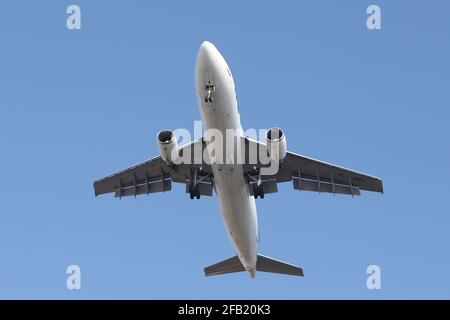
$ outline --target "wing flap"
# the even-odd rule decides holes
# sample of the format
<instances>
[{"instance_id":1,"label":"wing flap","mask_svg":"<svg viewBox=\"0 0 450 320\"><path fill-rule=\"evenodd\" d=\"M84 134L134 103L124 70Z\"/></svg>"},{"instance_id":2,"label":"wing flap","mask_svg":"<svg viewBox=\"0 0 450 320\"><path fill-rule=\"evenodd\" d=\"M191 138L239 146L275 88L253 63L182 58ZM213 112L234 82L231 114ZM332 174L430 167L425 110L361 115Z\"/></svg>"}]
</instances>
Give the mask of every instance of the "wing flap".
<instances>
[{"instance_id":1,"label":"wing flap","mask_svg":"<svg viewBox=\"0 0 450 320\"><path fill-rule=\"evenodd\" d=\"M130 187L117 189L115 192L115 197L118 198L129 196L134 196L153 193L170 191L172 186L172 181L169 179L160 180L155 182L151 182L143 184Z\"/></svg>"},{"instance_id":2,"label":"wing flap","mask_svg":"<svg viewBox=\"0 0 450 320\"><path fill-rule=\"evenodd\" d=\"M125 189L152 183L153 182L157 182L165 179L169 177L167 172L168 170L163 160L159 157L155 157L155 158L148 160L110 175L106 177L99 179L94 182L94 186L95 194L98 195L114 192Z\"/></svg>"},{"instance_id":3,"label":"wing flap","mask_svg":"<svg viewBox=\"0 0 450 320\"><path fill-rule=\"evenodd\" d=\"M294 176L293 181L293 186L295 190L303 190L308 191L329 193L338 194L346 194L354 196L360 196L360 191L358 187L347 185L332 183L319 180L300 179Z\"/></svg>"}]
</instances>

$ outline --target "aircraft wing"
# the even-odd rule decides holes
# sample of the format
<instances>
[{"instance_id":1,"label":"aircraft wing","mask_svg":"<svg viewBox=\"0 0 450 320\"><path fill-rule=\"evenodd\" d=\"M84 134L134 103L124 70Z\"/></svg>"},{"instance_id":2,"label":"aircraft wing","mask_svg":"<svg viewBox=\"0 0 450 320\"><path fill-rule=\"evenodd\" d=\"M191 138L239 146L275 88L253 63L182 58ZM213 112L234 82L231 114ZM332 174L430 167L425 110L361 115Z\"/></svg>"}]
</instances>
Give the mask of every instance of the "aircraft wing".
<instances>
[{"instance_id":1,"label":"aircraft wing","mask_svg":"<svg viewBox=\"0 0 450 320\"><path fill-rule=\"evenodd\" d=\"M276 183L292 181L294 189L300 190L329 193L337 194L360 195L360 190L370 191L383 193L383 187L381 179L367 174L355 171L342 167L294 153L288 151L285 158L276 174L269 176L261 176L264 193L268 193L277 192ZM252 170L256 166L246 166L246 170L250 184L257 182L257 175ZM246 138L247 151L250 145L257 144L257 148L267 148L264 143ZM257 165L256 171L263 166ZM249 188L251 193L253 192L252 188Z\"/></svg>"},{"instance_id":2,"label":"aircraft wing","mask_svg":"<svg viewBox=\"0 0 450 320\"><path fill-rule=\"evenodd\" d=\"M212 184L212 172L210 166L204 163L194 164L169 165L158 156L95 181L94 184L95 196L108 193L114 193L116 197L134 196L153 193L170 191L172 186L172 182L185 183L187 193L189 189L189 184L194 174L199 186L199 193L202 195L211 196L213 187ZM201 139L182 146L180 154L186 152L188 148L191 148L191 154L194 155L194 149L199 144L203 144Z\"/></svg>"},{"instance_id":3,"label":"aircraft wing","mask_svg":"<svg viewBox=\"0 0 450 320\"><path fill-rule=\"evenodd\" d=\"M290 152L288 152L284 161L276 177L278 182L293 181L294 189L321 192L336 193L354 195L359 195L359 190L363 190L383 193L383 188L381 179L362 173L304 156Z\"/></svg>"}]
</instances>

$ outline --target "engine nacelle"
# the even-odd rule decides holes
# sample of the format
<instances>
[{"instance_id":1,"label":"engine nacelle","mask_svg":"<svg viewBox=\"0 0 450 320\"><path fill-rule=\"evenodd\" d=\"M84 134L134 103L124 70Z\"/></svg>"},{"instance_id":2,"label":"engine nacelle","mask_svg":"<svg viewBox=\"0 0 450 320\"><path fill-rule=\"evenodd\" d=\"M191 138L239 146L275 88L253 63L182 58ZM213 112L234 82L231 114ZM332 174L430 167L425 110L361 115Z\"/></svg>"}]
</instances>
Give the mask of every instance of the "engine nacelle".
<instances>
[{"instance_id":1,"label":"engine nacelle","mask_svg":"<svg viewBox=\"0 0 450 320\"><path fill-rule=\"evenodd\" d=\"M173 163L175 159L179 156L178 146L176 137L171 130L166 129L161 131L157 135L157 139L160 151L160 155L163 160L167 163Z\"/></svg>"},{"instance_id":2,"label":"engine nacelle","mask_svg":"<svg viewBox=\"0 0 450 320\"><path fill-rule=\"evenodd\" d=\"M287 145L286 138L282 129L278 128L270 128L266 133L266 140L267 150L268 154L273 161L277 161L280 163L282 163L286 156L287 152Z\"/></svg>"}]
</instances>

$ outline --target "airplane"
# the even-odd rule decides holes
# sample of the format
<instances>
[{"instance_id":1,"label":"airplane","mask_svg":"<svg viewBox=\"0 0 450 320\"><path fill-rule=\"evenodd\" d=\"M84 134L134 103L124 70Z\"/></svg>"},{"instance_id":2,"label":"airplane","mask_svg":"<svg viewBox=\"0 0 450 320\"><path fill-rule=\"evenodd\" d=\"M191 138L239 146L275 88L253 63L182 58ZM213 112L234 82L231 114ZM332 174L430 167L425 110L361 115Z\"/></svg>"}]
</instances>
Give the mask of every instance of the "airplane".
<instances>
[{"instance_id":1,"label":"airplane","mask_svg":"<svg viewBox=\"0 0 450 320\"><path fill-rule=\"evenodd\" d=\"M172 182L184 184L191 199L210 196L215 192L219 201L221 212L226 229L237 255L204 268L205 277L238 272L248 272L253 279L258 271L297 276L305 276L302 268L258 253L259 238L257 212L255 199L259 198L263 199L265 194L277 192L277 184L292 181L293 189L324 193L359 196L361 190L383 193L382 179L287 151L286 136L281 128L272 128L266 131L265 141L259 141L245 136L241 124L234 80L229 67L222 55L211 42L206 41L201 44L197 55L195 69L195 86L202 122L206 129L215 129L224 134L226 130L235 129L237 142L233 151L240 150L243 161L231 163L216 161L212 152L206 152L206 156L194 159L193 155L198 151L210 150L211 141L206 141L205 137L178 146L178 140L173 131L165 129L157 133L157 142L160 152L158 156L98 180L94 181L95 196L112 192L118 198L128 196L147 195L151 193L171 191ZM263 163L263 154L276 162L276 170L269 172L267 162ZM250 161L249 155L251 150L257 150L256 161ZM183 156L190 161L176 161ZM232 160L237 160L234 154Z\"/></svg>"}]
</instances>

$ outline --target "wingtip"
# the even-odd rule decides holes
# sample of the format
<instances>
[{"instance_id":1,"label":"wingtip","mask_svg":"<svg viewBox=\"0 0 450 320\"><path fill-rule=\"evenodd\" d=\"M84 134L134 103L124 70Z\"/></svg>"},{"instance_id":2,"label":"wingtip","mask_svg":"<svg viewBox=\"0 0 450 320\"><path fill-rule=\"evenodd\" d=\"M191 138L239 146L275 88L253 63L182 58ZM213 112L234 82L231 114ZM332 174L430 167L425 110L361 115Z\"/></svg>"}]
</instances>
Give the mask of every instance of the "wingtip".
<instances>
[{"instance_id":1,"label":"wingtip","mask_svg":"<svg viewBox=\"0 0 450 320\"><path fill-rule=\"evenodd\" d=\"M94 192L96 197L98 196L98 194L96 190L96 182L93 183Z\"/></svg>"},{"instance_id":2,"label":"wingtip","mask_svg":"<svg viewBox=\"0 0 450 320\"><path fill-rule=\"evenodd\" d=\"M381 179L379 179L380 189L381 194L385 194L384 193L383 183Z\"/></svg>"}]
</instances>

